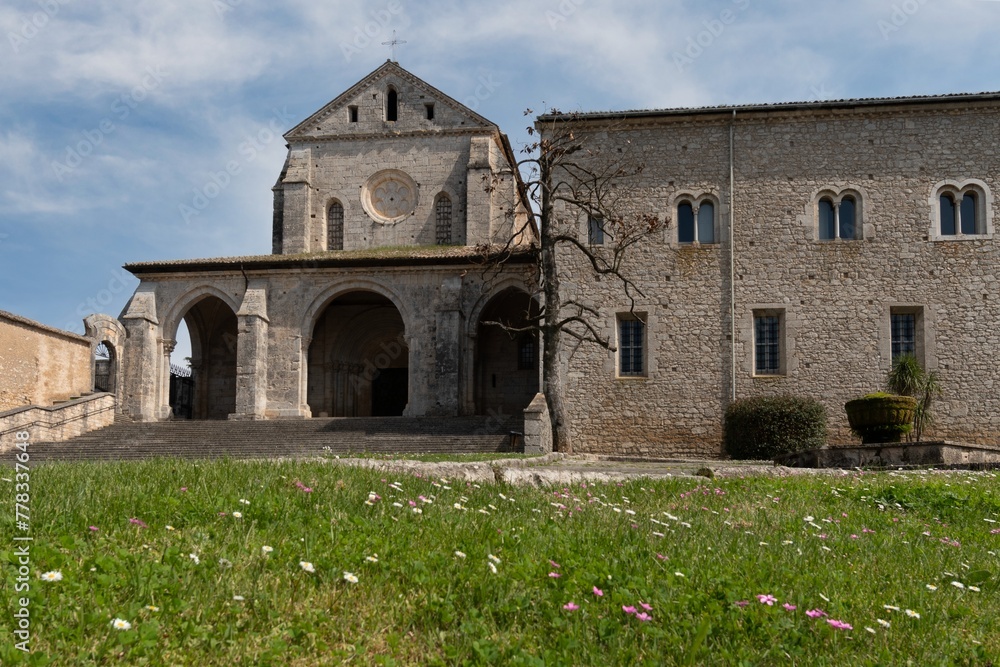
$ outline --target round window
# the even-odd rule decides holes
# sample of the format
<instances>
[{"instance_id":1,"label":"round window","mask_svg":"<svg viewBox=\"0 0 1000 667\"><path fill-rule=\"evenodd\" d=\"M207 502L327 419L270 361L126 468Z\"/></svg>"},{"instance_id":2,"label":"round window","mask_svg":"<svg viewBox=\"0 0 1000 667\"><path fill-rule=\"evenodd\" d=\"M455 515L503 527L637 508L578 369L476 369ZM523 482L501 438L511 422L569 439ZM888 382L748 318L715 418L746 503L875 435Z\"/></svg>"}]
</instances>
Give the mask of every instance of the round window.
<instances>
[{"instance_id":1,"label":"round window","mask_svg":"<svg viewBox=\"0 0 1000 667\"><path fill-rule=\"evenodd\" d=\"M362 204L367 213L378 222L389 224L399 222L413 213L417 204L418 185L407 174L399 170L384 170L370 177L362 191Z\"/></svg>"}]
</instances>

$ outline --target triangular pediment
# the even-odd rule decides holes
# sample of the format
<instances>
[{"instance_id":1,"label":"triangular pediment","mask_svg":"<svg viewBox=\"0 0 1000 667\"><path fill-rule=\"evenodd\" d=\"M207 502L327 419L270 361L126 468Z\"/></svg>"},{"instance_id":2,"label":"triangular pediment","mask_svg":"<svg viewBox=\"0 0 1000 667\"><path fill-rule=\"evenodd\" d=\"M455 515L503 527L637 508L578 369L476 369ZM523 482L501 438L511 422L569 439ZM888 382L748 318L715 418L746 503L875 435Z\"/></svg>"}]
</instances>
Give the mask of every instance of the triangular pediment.
<instances>
[{"instance_id":1,"label":"triangular pediment","mask_svg":"<svg viewBox=\"0 0 1000 667\"><path fill-rule=\"evenodd\" d=\"M286 134L285 139L292 140L350 138L354 136L393 135L428 132L483 130L492 132L498 130L497 126L460 102L433 87L392 61L388 61ZM396 120L391 120L391 90L396 93Z\"/></svg>"}]
</instances>

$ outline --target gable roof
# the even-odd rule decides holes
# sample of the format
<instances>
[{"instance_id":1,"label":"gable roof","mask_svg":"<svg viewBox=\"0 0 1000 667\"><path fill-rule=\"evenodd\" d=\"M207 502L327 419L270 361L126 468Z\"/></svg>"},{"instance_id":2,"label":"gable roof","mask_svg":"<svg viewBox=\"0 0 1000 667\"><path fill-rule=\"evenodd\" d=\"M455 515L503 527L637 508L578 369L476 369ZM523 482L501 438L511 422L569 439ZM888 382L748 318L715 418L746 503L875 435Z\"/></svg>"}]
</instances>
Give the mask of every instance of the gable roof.
<instances>
[{"instance_id":1,"label":"gable roof","mask_svg":"<svg viewBox=\"0 0 1000 667\"><path fill-rule=\"evenodd\" d=\"M404 81L448 107L457 115L469 121L468 125L463 124L462 130L478 129L499 132L499 127L495 124L400 66L397 62L389 60L338 96L309 117L288 131L284 136L287 140L315 138L314 130L335 113L344 109L365 91L377 86L387 79L392 78ZM435 128L439 131L450 128Z\"/></svg>"}]
</instances>

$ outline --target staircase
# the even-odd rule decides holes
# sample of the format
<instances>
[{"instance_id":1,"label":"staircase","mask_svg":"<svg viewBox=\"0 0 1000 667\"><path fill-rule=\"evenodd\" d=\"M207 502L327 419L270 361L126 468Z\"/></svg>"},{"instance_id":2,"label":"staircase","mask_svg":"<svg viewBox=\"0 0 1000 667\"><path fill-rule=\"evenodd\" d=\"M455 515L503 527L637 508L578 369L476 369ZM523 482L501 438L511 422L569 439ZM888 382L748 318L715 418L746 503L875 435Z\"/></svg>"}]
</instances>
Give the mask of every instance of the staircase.
<instances>
[{"instance_id":1,"label":"staircase","mask_svg":"<svg viewBox=\"0 0 1000 667\"><path fill-rule=\"evenodd\" d=\"M62 442L40 443L32 446L32 462L92 460L133 460L157 457L206 458L260 458L309 457L358 454L430 453L481 453L511 451L511 431L523 432L523 422L513 419L501 424L491 417L422 418L391 417L387 418L356 418L248 421L198 421L180 420L151 423L133 423L118 421L111 425Z\"/></svg>"}]
</instances>

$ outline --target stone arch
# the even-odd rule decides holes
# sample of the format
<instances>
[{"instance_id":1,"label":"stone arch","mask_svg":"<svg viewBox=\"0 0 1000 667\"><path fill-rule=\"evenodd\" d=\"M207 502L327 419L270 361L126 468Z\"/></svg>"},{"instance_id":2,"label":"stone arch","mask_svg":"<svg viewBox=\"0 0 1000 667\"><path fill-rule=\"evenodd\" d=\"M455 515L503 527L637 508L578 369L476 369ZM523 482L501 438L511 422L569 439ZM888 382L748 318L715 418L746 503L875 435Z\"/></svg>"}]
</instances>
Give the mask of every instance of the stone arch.
<instances>
[{"instance_id":1,"label":"stone arch","mask_svg":"<svg viewBox=\"0 0 1000 667\"><path fill-rule=\"evenodd\" d=\"M172 349L181 320L186 321L191 339L191 381L193 385L190 415L193 419L226 419L236 412L237 349L239 330L237 314L238 306L223 291L210 286L204 286L190 291L175 302L163 324L164 344L167 352ZM167 383L171 381L169 368L165 368ZM178 405L171 405L175 415L179 415ZM176 401L177 393L168 391L168 395L174 395Z\"/></svg>"},{"instance_id":2,"label":"stone arch","mask_svg":"<svg viewBox=\"0 0 1000 667\"><path fill-rule=\"evenodd\" d=\"M301 335L304 341L311 340L313 331L318 320L327 306L336 299L351 292L360 291L373 292L388 299L400 314L403 320L405 331L411 331L412 315L406 306L406 302L392 289L374 280L356 279L336 284L325 289L316 296L306 310L301 323Z\"/></svg>"},{"instance_id":3,"label":"stone arch","mask_svg":"<svg viewBox=\"0 0 1000 667\"><path fill-rule=\"evenodd\" d=\"M409 376L409 354L404 317L392 299L381 293L364 289L339 290L336 295L322 301L322 307L309 319L314 321L306 353L306 398L311 414L322 417L402 416L406 411L410 397Z\"/></svg>"},{"instance_id":4,"label":"stone arch","mask_svg":"<svg viewBox=\"0 0 1000 667\"><path fill-rule=\"evenodd\" d=\"M200 285L189 290L179 297L166 309L165 313L161 318L161 333L164 341L175 341L177 329L187 312L201 300L209 296L217 297L227 305L235 313L239 311L240 304L237 298L212 285Z\"/></svg>"},{"instance_id":5,"label":"stone arch","mask_svg":"<svg viewBox=\"0 0 1000 667\"><path fill-rule=\"evenodd\" d=\"M116 398L116 412L120 410L122 400L123 354L127 333L124 327L117 319L105 314L92 314L84 319L85 335L91 340L92 350L92 378L95 391L99 390L114 394ZM109 355L105 358L97 353L103 348Z\"/></svg>"},{"instance_id":6,"label":"stone arch","mask_svg":"<svg viewBox=\"0 0 1000 667\"><path fill-rule=\"evenodd\" d=\"M495 291L476 313L474 321L476 329L473 388L476 413L481 415L519 417L539 390L539 367L541 343L536 331L512 331L492 322L498 322L515 329L527 327L529 317L537 316L539 309L537 301L520 285L509 285ZM528 360L524 356L527 351L532 352Z\"/></svg>"}]
</instances>

